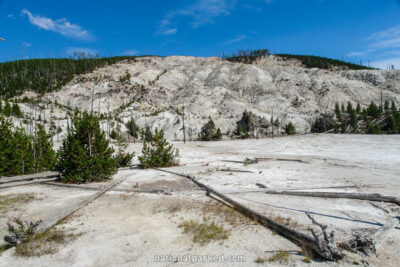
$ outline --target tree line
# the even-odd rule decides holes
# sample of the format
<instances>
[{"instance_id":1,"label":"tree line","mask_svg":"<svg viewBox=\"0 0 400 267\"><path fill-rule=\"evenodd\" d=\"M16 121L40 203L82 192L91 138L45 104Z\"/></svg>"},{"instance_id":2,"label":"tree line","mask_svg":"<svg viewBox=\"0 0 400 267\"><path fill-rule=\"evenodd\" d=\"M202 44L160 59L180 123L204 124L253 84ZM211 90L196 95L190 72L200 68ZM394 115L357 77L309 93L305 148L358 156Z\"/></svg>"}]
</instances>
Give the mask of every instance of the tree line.
<instances>
[{"instance_id":1,"label":"tree line","mask_svg":"<svg viewBox=\"0 0 400 267\"><path fill-rule=\"evenodd\" d=\"M113 64L126 59L135 60L135 57L128 56L112 57L91 57L84 54L80 54L76 57L72 58L48 59L38 59L22 60L0 63L0 95L6 98L10 98L21 94L26 90L33 91L39 94L50 92L57 90L73 79L75 75L85 74L93 71L97 68Z\"/></svg>"}]
</instances>

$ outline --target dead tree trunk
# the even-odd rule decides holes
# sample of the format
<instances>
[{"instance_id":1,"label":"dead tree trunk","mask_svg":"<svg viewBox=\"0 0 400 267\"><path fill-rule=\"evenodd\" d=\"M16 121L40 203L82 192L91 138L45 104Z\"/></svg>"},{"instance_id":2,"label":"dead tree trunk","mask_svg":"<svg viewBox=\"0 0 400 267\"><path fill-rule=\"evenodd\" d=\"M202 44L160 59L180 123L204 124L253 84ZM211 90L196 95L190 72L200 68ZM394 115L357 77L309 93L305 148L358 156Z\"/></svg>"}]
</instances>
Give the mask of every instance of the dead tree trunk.
<instances>
[{"instance_id":1,"label":"dead tree trunk","mask_svg":"<svg viewBox=\"0 0 400 267\"><path fill-rule=\"evenodd\" d=\"M386 196L379 194L356 193L333 192L317 192L295 191L282 191L266 190L265 193L268 194L289 195L298 196L316 197L329 198L343 198L354 199L374 201L387 202L394 203L400 206L400 199L396 197L390 196Z\"/></svg>"},{"instance_id":2,"label":"dead tree trunk","mask_svg":"<svg viewBox=\"0 0 400 267\"><path fill-rule=\"evenodd\" d=\"M322 232L319 237L312 231L314 238L303 233L297 231L275 221L247 207L203 184L197 181L194 177L165 170L156 168L153 169L177 175L186 178L190 180L201 188L206 191L207 196L213 195L219 198L222 202L227 204L248 217L269 228L277 233L298 244L302 249L307 251L307 253L311 254L315 253L324 259L334 261L342 259L344 256L336 247L334 240L334 231L328 236L326 232L326 226L322 227ZM322 234L324 238L321 238Z\"/></svg>"}]
</instances>

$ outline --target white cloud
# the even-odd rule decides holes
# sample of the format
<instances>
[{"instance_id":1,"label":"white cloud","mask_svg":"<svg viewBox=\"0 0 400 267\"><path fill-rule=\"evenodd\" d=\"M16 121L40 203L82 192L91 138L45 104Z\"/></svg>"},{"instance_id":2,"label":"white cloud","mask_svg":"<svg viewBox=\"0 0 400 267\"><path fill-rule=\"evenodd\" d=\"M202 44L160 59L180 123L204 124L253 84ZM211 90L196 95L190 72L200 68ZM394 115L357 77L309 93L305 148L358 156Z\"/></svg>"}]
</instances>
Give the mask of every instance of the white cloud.
<instances>
[{"instance_id":1,"label":"white cloud","mask_svg":"<svg viewBox=\"0 0 400 267\"><path fill-rule=\"evenodd\" d=\"M377 50L375 49L366 49L368 50L360 51L352 52L347 54L348 57L357 57L366 55L375 51Z\"/></svg>"},{"instance_id":2,"label":"white cloud","mask_svg":"<svg viewBox=\"0 0 400 267\"><path fill-rule=\"evenodd\" d=\"M214 23L216 18L222 15L229 15L231 10L236 6L236 0L231 1L225 0L197 0L194 4L181 9L175 10L167 14L161 22L159 27L158 34L170 35L175 34L178 30L176 26L178 18L181 17L187 17L191 18L190 26L195 29L203 25L210 24Z\"/></svg>"},{"instance_id":3,"label":"white cloud","mask_svg":"<svg viewBox=\"0 0 400 267\"><path fill-rule=\"evenodd\" d=\"M12 19L16 19L14 15L13 14L9 14L8 13L7 18Z\"/></svg>"},{"instance_id":4,"label":"white cloud","mask_svg":"<svg viewBox=\"0 0 400 267\"><path fill-rule=\"evenodd\" d=\"M383 31L377 32L371 35L367 40L371 41L373 43L371 44L373 47L382 48L389 48L400 47L400 25L396 26Z\"/></svg>"},{"instance_id":5,"label":"white cloud","mask_svg":"<svg viewBox=\"0 0 400 267\"><path fill-rule=\"evenodd\" d=\"M385 69L391 68L391 66L394 66L395 69L400 69L400 57L396 57L394 58L390 58L388 59L371 62L370 65L376 68Z\"/></svg>"},{"instance_id":6,"label":"white cloud","mask_svg":"<svg viewBox=\"0 0 400 267\"><path fill-rule=\"evenodd\" d=\"M245 35L238 35L237 37L228 41L223 44L228 45L240 42L246 38L248 37Z\"/></svg>"},{"instance_id":7,"label":"white cloud","mask_svg":"<svg viewBox=\"0 0 400 267\"><path fill-rule=\"evenodd\" d=\"M26 47L32 47L32 45L31 44L26 42L22 42L22 45Z\"/></svg>"},{"instance_id":8,"label":"white cloud","mask_svg":"<svg viewBox=\"0 0 400 267\"><path fill-rule=\"evenodd\" d=\"M94 56L100 53L97 52L99 51L90 48L86 48L72 47L68 47L66 50L67 55L72 56L74 56L76 54L84 54L86 56Z\"/></svg>"},{"instance_id":9,"label":"white cloud","mask_svg":"<svg viewBox=\"0 0 400 267\"><path fill-rule=\"evenodd\" d=\"M21 14L27 15L29 19L30 23L42 29L55 32L67 37L72 38L89 41L94 39L93 35L89 31L85 30L79 25L70 23L66 18L55 20L37 15L32 14L29 10L23 9Z\"/></svg>"},{"instance_id":10,"label":"white cloud","mask_svg":"<svg viewBox=\"0 0 400 267\"><path fill-rule=\"evenodd\" d=\"M131 49L132 50L127 50L123 52L123 55L130 56L134 56L138 54L139 52L139 51Z\"/></svg>"}]
</instances>

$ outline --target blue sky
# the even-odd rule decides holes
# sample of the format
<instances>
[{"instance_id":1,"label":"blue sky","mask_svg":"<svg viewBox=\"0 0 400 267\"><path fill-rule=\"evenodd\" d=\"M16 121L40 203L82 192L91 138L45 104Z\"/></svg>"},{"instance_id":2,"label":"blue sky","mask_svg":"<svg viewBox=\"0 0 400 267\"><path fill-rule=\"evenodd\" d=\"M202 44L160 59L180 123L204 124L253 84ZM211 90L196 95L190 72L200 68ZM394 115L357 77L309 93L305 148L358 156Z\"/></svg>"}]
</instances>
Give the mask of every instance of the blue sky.
<instances>
[{"instance_id":1,"label":"blue sky","mask_svg":"<svg viewBox=\"0 0 400 267\"><path fill-rule=\"evenodd\" d=\"M400 69L400 0L218 0L192 0L182 1L148 0L144 1L128 0L34 0L0 0L0 37L7 40L0 42L0 61L37 57L63 57L72 55L74 51L82 51L103 56L156 54L166 56L170 55L215 56L241 49L268 48L277 53L309 54L349 60L384 68L391 63Z\"/></svg>"}]
</instances>

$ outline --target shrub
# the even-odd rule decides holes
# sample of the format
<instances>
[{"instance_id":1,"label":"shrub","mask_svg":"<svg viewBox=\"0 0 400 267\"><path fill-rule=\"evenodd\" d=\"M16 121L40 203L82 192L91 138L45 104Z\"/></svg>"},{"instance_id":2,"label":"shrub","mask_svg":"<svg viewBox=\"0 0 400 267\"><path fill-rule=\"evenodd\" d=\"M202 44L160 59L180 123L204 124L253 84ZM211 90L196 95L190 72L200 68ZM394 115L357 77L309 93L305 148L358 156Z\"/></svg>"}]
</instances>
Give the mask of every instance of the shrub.
<instances>
[{"instance_id":1,"label":"shrub","mask_svg":"<svg viewBox=\"0 0 400 267\"><path fill-rule=\"evenodd\" d=\"M127 167L131 166L131 162L135 154L134 152L132 153L128 153L124 151L127 147L127 144L120 138L117 139L118 152L115 158L117 163L117 166L120 167Z\"/></svg>"},{"instance_id":2,"label":"shrub","mask_svg":"<svg viewBox=\"0 0 400 267\"><path fill-rule=\"evenodd\" d=\"M67 135L57 154L58 160L55 168L62 174L62 180L66 182L81 183L95 181L101 181L110 178L117 170L117 164L115 158L113 157L114 149L110 147L109 142L106 138L105 133L101 131L98 117L92 114L75 112L72 122L72 126L67 129Z\"/></svg>"},{"instance_id":3,"label":"shrub","mask_svg":"<svg viewBox=\"0 0 400 267\"><path fill-rule=\"evenodd\" d=\"M140 168L163 167L169 167L177 164L177 159L176 159L179 154L178 150L173 148L173 146L168 143L164 137L164 131L156 129L155 133L151 141L145 141L143 147L142 152L142 156L138 157L140 164Z\"/></svg>"},{"instance_id":4,"label":"shrub","mask_svg":"<svg viewBox=\"0 0 400 267\"><path fill-rule=\"evenodd\" d=\"M288 122L290 123L286 124L285 129L285 133L288 135L292 135L296 134L296 130L294 124L291 123L293 122Z\"/></svg>"}]
</instances>

